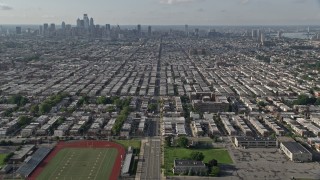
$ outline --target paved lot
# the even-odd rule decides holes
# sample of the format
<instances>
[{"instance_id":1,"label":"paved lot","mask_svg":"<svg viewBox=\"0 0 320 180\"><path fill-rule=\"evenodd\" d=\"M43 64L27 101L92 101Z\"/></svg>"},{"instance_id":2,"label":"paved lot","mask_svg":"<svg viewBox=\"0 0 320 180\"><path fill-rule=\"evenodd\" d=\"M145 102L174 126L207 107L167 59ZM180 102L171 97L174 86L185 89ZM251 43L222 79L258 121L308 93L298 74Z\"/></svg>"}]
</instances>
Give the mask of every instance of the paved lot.
<instances>
[{"instance_id":1,"label":"paved lot","mask_svg":"<svg viewBox=\"0 0 320 180\"><path fill-rule=\"evenodd\" d=\"M160 171L161 157L160 155L161 151L161 147L160 139L150 139L149 141L145 143L144 149L144 153L142 167L141 179L144 180L156 180L161 178L161 169Z\"/></svg>"},{"instance_id":2,"label":"paved lot","mask_svg":"<svg viewBox=\"0 0 320 180\"><path fill-rule=\"evenodd\" d=\"M233 147L229 149L232 158L234 158L235 166L233 167L225 167L226 171L226 177L231 176L235 179L277 179L281 180L281 179L302 178L307 178L320 179L320 165L318 162L306 163L296 163L289 161L285 155L282 152L275 148L269 149L236 149Z\"/></svg>"}]
</instances>

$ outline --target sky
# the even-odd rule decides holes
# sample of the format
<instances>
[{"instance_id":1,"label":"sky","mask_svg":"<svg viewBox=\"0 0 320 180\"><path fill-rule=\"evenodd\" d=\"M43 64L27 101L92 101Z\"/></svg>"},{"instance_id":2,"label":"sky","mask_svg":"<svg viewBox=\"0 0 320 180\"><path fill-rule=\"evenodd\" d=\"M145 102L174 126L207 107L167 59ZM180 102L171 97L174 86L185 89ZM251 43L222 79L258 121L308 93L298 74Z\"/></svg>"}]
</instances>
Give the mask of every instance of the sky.
<instances>
[{"instance_id":1,"label":"sky","mask_svg":"<svg viewBox=\"0 0 320 180\"><path fill-rule=\"evenodd\" d=\"M0 0L0 24L34 24L53 23L60 24L64 21L68 24L76 24L76 18L82 18L84 13L86 13L95 20L95 24L108 24L131 25L139 24L146 25L182 25L186 24L195 25L320 25L320 0Z\"/></svg>"}]
</instances>

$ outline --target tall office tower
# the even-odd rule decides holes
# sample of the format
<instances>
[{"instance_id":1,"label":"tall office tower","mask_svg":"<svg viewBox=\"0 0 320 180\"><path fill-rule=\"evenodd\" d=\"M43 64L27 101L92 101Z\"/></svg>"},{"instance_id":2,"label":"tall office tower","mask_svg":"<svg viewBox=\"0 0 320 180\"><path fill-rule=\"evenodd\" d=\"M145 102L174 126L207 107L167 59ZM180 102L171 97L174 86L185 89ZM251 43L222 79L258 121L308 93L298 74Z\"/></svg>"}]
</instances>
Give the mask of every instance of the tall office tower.
<instances>
[{"instance_id":1,"label":"tall office tower","mask_svg":"<svg viewBox=\"0 0 320 180\"><path fill-rule=\"evenodd\" d=\"M39 28L39 34L42 35L43 33L43 26L40 25Z\"/></svg>"},{"instance_id":2,"label":"tall office tower","mask_svg":"<svg viewBox=\"0 0 320 180\"><path fill-rule=\"evenodd\" d=\"M83 28L85 27L85 23L84 20L80 20L80 27Z\"/></svg>"},{"instance_id":3,"label":"tall office tower","mask_svg":"<svg viewBox=\"0 0 320 180\"><path fill-rule=\"evenodd\" d=\"M53 23L51 23L50 26L50 31L53 32L57 29L55 29L55 24Z\"/></svg>"},{"instance_id":4,"label":"tall office tower","mask_svg":"<svg viewBox=\"0 0 320 180\"><path fill-rule=\"evenodd\" d=\"M265 34L263 33L261 33L261 37L260 41L262 45L264 45L265 39Z\"/></svg>"},{"instance_id":5,"label":"tall office tower","mask_svg":"<svg viewBox=\"0 0 320 180\"><path fill-rule=\"evenodd\" d=\"M94 22L93 18L90 18L90 27L93 27L94 26Z\"/></svg>"},{"instance_id":6,"label":"tall office tower","mask_svg":"<svg viewBox=\"0 0 320 180\"><path fill-rule=\"evenodd\" d=\"M106 31L109 32L111 31L111 25L110 24L106 24Z\"/></svg>"},{"instance_id":7,"label":"tall office tower","mask_svg":"<svg viewBox=\"0 0 320 180\"><path fill-rule=\"evenodd\" d=\"M66 30L71 30L72 28L71 24L67 24L66 26Z\"/></svg>"},{"instance_id":8,"label":"tall office tower","mask_svg":"<svg viewBox=\"0 0 320 180\"><path fill-rule=\"evenodd\" d=\"M189 27L187 23L184 27L184 30L186 34L186 36L189 36Z\"/></svg>"},{"instance_id":9,"label":"tall office tower","mask_svg":"<svg viewBox=\"0 0 320 180\"><path fill-rule=\"evenodd\" d=\"M80 28L81 26L81 21L78 17L77 22L77 27Z\"/></svg>"},{"instance_id":10,"label":"tall office tower","mask_svg":"<svg viewBox=\"0 0 320 180\"><path fill-rule=\"evenodd\" d=\"M260 41L261 37L261 33L263 32L259 29L257 29L257 41Z\"/></svg>"},{"instance_id":11,"label":"tall office tower","mask_svg":"<svg viewBox=\"0 0 320 180\"><path fill-rule=\"evenodd\" d=\"M46 22L43 26L44 28L44 32L47 32L49 27L49 26Z\"/></svg>"},{"instance_id":12,"label":"tall office tower","mask_svg":"<svg viewBox=\"0 0 320 180\"><path fill-rule=\"evenodd\" d=\"M21 34L22 32L22 31L21 27L16 27L16 34Z\"/></svg>"},{"instance_id":13,"label":"tall office tower","mask_svg":"<svg viewBox=\"0 0 320 180\"><path fill-rule=\"evenodd\" d=\"M148 36L151 36L152 34L152 27L150 26L148 26Z\"/></svg>"},{"instance_id":14,"label":"tall office tower","mask_svg":"<svg viewBox=\"0 0 320 180\"><path fill-rule=\"evenodd\" d=\"M257 36L257 31L258 30L254 29L252 31L252 36L253 40L255 38L257 38L258 34Z\"/></svg>"},{"instance_id":15,"label":"tall office tower","mask_svg":"<svg viewBox=\"0 0 320 180\"><path fill-rule=\"evenodd\" d=\"M109 40L111 37L111 25L110 24L106 24L106 36Z\"/></svg>"},{"instance_id":16,"label":"tall office tower","mask_svg":"<svg viewBox=\"0 0 320 180\"><path fill-rule=\"evenodd\" d=\"M185 33L187 37L189 34L189 29L187 23L185 26Z\"/></svg>"},{"instance_id":17,"label":"tall office tower","mask_svg":"<svg viewBox=\"0 0 320 180\"><path fill-rule=\"evenodd\" d=\"M89 19L87 14L84 14L83 18L84 22L84 28L88 29L89 27Z\"/></svg>"},{"instance_id":18,"label":"tall office tower","mask_svg":"<svg viewBox=\"0 0 320 180\"><path fill-rule=\"evenodd\" d=\"M282 31L278 31L278 37L279 39L282 38Z\"/></svg>"},{"instance_id":19,"label":"tall office tower","mask_svg":"<svg viewBox=\"0 0 320 180\"><path fill-rule=\"evenodd\" d=\"M137 32L140 37L141 34L141 25L139 23L137 26Z\"/></svg>"},{"instance_id":20,"label":"tall office tower","mask_svg":"<svg viewBox=\"0 0 320 180\"><path fill-rule=\"evenodd\" d=\"M65 30L66 26L65 22L63 21L61 25L61 29L64 30Z\"/></svg>"},{"instance_id":21,"label":"tall office tower","mask_svg":"<svg viewBox=\"0 0 320 180\"><path fill-rule=\"evenodd\" d=\"M199 36L199 29L197 27L195 30L195 36Z\"/></svg>"}]
</instances>

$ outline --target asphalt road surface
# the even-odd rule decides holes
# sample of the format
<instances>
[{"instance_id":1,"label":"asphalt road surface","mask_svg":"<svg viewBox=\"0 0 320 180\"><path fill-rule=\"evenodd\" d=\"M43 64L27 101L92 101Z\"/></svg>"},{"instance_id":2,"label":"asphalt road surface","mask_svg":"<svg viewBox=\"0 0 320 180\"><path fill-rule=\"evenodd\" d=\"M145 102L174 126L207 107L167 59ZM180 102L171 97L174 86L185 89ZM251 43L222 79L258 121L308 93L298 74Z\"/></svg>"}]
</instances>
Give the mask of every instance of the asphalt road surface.
<instances>
[{"instance_id":1,"label":"asphalt road surface","mask_svg":"<svg viewBox=\"0 0 320 180\"><path fill-rule=\"evenodd\" d=\"M160 180L161 178L160 166L161 162L161 154L160 156L161 150L161 144L160 139L151 139L145 144L144 151L144 160L142 166L142 172L141 179L144 180Z\"/></svg>"}]
</instances>

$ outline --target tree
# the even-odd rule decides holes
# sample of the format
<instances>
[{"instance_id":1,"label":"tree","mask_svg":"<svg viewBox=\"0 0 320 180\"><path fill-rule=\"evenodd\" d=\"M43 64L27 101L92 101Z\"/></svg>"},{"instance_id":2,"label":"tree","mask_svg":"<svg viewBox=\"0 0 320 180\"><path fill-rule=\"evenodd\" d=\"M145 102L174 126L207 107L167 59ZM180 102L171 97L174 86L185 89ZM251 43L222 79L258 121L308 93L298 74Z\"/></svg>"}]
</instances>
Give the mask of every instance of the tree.
<instances>
[{"instance_id":1,"label":"tree","mask_svg":"<svg viewBox=\"0 0 320 180\"><path fill-rule=\"evenodd\" d=\"M30 117L24 116L20 116L18 120L18 123L20 127L30 124L32 119Z\"/></svg>"},{"instance_id":2,"label":"tree","mask_svg":"<svg viewBox=\"0 0 320 180\"><path fill-rule=\"evenodd\" d=\"M177 143L179 147L187 148L186 147L188 146L189 142L190 141L186 138L188 137L182 136L178 138Z\"/></svg>"},{"instance_id":3,"label":"tree","mask_svg":"<svg viewBox=\"0 0 320 180\"><path fill-rule=\"evenodd\" d=\"M309 98L306 94L301 94L303 95L299 95L297 100L295 101L294 102L295 105L305 105L317 103L316 102L317 99L313 97Z\"/></svg>"},{"instance_id":4,"label":"tree","mask_svg":"<svg viewBox=\"0 0 320 180\"><path fill-rule=\"evenodd\" d=\"M213 159L208 162L209 167L217 166L218 165L218 161L215 159Z\"/></svg>"},{"instance_id":5,"label":"tree","mask_svg":"<svg viewBox=\"0 0 320 180\"><path fill-rule=\"evenodd\" d=\"M168 148L169 147L171 146L171 142L172 138L171 136L167 136L166 138L165 136L165 144Z\"/></svg>"},{"instance_id":6,"label":"tree","mask_svg":"<svg viewBox=\"0 0 320 180\"><path fill-rule=\"evenodd\" d=\"M3 161L7 163L14 154L12 151L11 153L10 153L6 156L5 157Z\"/></svg>"},{"instance_id":7,"label":"tree","mask_svg":"<svg viewBox=\"0 0 320 180\"><path fill-rule=\"evenodd\" d=\"M51 105L47 103L43 102L45 103L41 103L39 107L39 112L40 114L44 114L48 113L51 109Z\"/></svg>"},{"instance_id":8,"label":"tree","mask_svg":"<svg viewBox=\"0 0 320 180\"><path fill-rule=\"evenodd\" d=\"M315 105L320 105L320 98L317 98L316 103L315 101Z\"/></svg>"},{"instance_id":9,"label":"tree","mask_svg":"<svg viewBox=\"0 0 320 180\"><path fill-rule=\"evenodd\" d=\"M259 101L258 104L259 106L264 107L266 106L265 102L263 101Z\"/></svg>"},{"instance_id":10,"label":"tree","mask_svg":"<svg viewBox=\"0 0 320 180\"><path fill-rule=\"evenodd\" d=\"M152 103L148 105L148 110L151 112L153 112L157 110L158 106L156 103Z\"/></svg>"},{"instance_id":11,"label":"tree","mask_svg":"<svg viewBox=\"0 0 320 180\"><path fill-rule=\"evenodd\" d=\"M10 104L17 104L19 106L23 106L29 102L30 101L26 98L20 95L14 95L10 97L8 101Z\"/></svg>"},{"instance_id":12,"label":"tree","mask_svg":"<svg viewBox=\"0 0 320 180\"><path fill-rule=\"evenodd\" d=\"M31 105L30 112L33 114L37 114L39 111L39 106L37 105L33 105L32 107Z\"/></svg>"},{"instance_id":13,"label":"tree","mask_svg":"<svg viewBox=\"0 0 320 180\"><path fill-rule=\"evenodd\" d=\"M202 152L197 151L193 151L192 153L191 151L190 158L193 160L198 161L202 161L204 158L204 156Z\"/></svg>"},{"instance_id":14,"label":"tree","mask_svg":"<svg viewBox=\"0 0 320 180\"><path fill-rule=\"evenodd\" d=\"M105 96L101 96L97 98L97 104L107 104L107 98Z\"/></svg>"},{"instance_id":15,"label":"tree","mask_svg":"<svg viewBox=\"0 0 320 180\"><path fill-rule=\"evenodd\" d=\"M211 170L211 176L215 176L213 177L219 176L220 172L220 167L216 166L213 166Z\"/></svg>"},{"instance_id":16,"label":"tree","mask_svg":"<svg viewBox=\"0 0 320 180\"><path fill-rule=\"evenodd\" d=\"M114 106L108 106L107 108L107 112L111 113L111 112L115 111L115 110Z\"/></svg>"}]
</instances>

